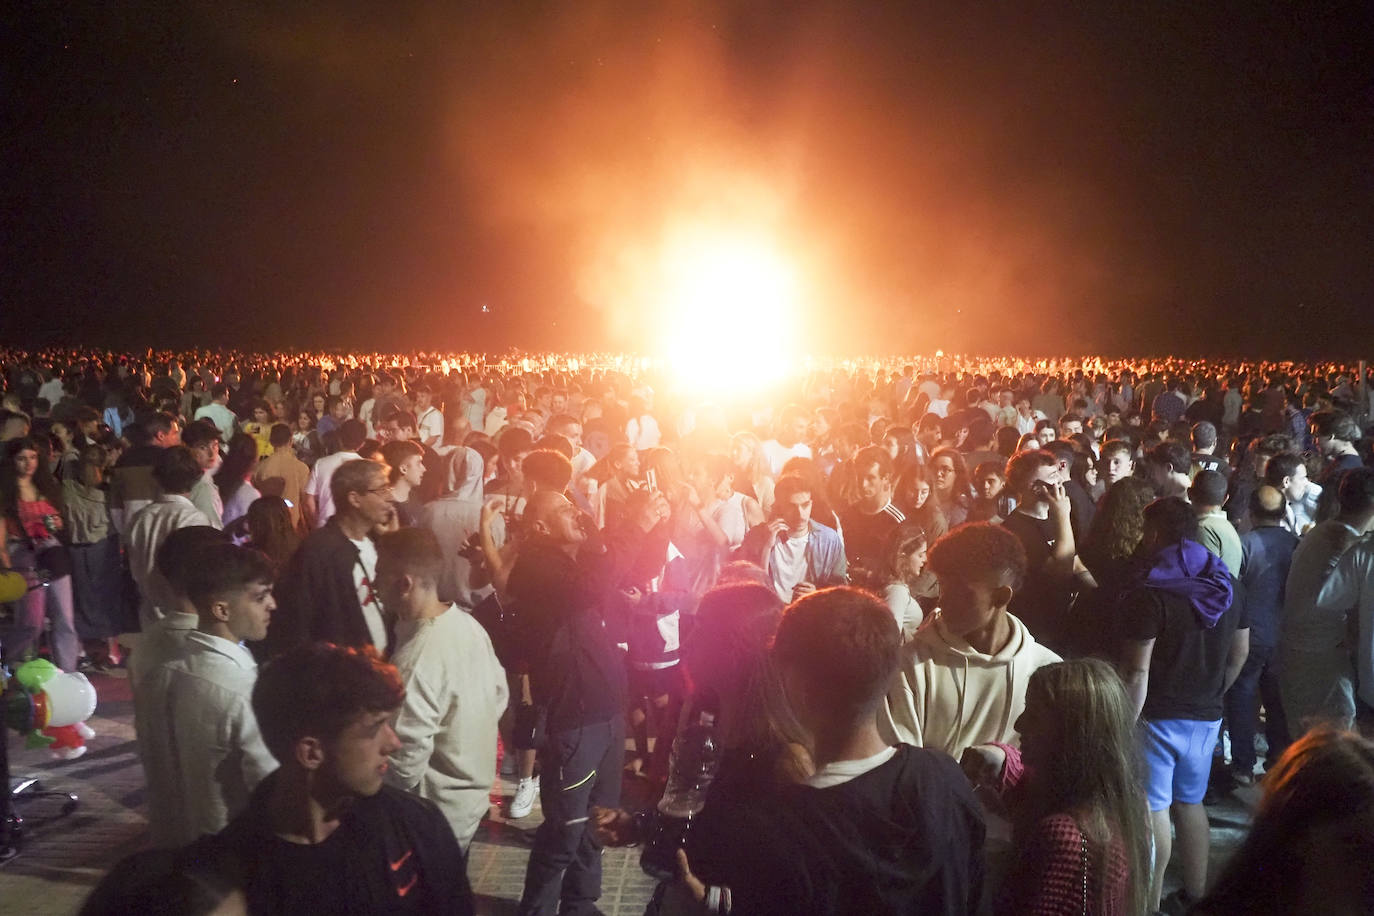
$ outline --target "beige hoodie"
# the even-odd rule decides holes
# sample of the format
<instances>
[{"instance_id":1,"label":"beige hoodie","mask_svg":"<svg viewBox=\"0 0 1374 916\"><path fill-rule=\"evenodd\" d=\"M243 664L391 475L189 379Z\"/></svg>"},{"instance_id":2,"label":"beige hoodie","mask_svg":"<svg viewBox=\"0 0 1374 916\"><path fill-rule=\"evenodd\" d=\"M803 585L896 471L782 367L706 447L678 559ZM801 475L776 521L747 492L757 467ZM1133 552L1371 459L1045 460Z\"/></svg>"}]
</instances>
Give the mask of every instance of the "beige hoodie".
<instances>
[{"instance_id":1,"label":"beige hoodie","mask_svg":"<svg viewBox=\"0 0 1374 916\"><path fill-rule=\"evenodd\" d=\"M886 739L943 751L958 760L967 747L990 742L1017 744L1020 737L1013 726L1023 710L1028 679L1037 668L1062 660L1058 655L1038 643L1020 620L1008 613L1012 636L1003 650L995 655L982 654L947 629L938 611L903 649L902 662L883 706L879 710L879 728Z\"/></svg>"}]
</instances>

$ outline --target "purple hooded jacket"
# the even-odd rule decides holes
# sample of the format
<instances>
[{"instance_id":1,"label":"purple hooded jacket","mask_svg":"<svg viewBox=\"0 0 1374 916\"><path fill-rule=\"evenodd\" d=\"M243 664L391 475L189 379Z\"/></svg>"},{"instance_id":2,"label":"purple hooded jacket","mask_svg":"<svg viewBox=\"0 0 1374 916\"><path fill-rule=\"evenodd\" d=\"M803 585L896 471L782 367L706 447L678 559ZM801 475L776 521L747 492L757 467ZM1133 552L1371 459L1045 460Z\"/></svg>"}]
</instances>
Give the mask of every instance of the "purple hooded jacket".
<instances>
[{"instance_id":1,"label":"purple hooded jacket","mask_svg":"<svg viewBox=\"0 0 1374 916\"><path fill-rule=\"evenodd\" d=\"M1183 597L1189 600L1202 626L1209 629L1213 627L1233 602L1233 589L1231 576L1221 560L1196 541L1185 539L1156 553L1139 584Z\"/></svg>"}]
</instances>

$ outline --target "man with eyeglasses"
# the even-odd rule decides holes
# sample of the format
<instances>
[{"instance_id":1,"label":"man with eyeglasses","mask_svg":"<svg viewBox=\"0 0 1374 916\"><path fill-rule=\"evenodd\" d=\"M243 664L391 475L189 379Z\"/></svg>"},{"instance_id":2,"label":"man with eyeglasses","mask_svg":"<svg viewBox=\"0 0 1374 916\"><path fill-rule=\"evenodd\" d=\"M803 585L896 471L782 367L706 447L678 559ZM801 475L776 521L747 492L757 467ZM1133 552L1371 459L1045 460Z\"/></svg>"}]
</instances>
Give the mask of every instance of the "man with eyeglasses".
<instances>
[{"instance_id":1,"label":"man with eyeglasses","mask_svg":"<svg viewBox=\"0 0 1374 916\"><path fill-rule=\"evenodd\" d=\"M301 643L324 641L346 646L373 645L384 654L391 639L374 586L378 553L372 534L390 523L394 513L388 466L381 462L359 459L341 463L330 479L330 490L337 512L325 525L308 536L290 560L276 587L277 610L268 633L267 648L275 655Z\"/></svg>"}]
</instances>

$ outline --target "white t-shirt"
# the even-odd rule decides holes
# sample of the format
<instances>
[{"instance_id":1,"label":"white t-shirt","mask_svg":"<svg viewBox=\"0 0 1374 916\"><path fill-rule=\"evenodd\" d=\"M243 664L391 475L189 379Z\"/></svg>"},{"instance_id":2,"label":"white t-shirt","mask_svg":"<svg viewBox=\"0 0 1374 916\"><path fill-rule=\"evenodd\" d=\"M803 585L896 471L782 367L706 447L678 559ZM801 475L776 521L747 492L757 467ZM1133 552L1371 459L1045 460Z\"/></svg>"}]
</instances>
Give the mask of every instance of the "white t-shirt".
<instances>
[{"instance_id":1,"label":"white t-shirt","mask_svg":"<svg viewBox=\"0 0 1374 916\"><path fill-rule=\"evenodd\" d=\"M358 460L362 457L354 452L342 451L321 458L315 463L303 493L316 497L317 504L315 526L320 529L336 512L330 484L334 472L344 463L351 460Z\"/></svg>"},{"instance_id":2,"label":"white t-shirt","mask_svg":"<svg viewBox=\"0 0 1374 916\"><path fill-rule=\"evenodd\" d=\"M776 540L771 550L769 560L769 572L770 580L778 595L784 602L790 603L793 599L793 592L796 586L804 580L807 569L807 561L806 550L809 538L809 530L799 535L789 535L786 539Z\"/></svg>"},{"instance_id":3,"label":"white t-shirt","mask_svg":"<svg viewBox=\"0 0 1374 916\"><path fill-rule=\"evenodd\" d=\"M368 398L359 407L357 411L357 418L366 425L367 435L371 437L375 436L375 430L372 421L372 416L376 401L375 398Z\"/></svg>"},{"instance_id":4,"label":"white t-shirt","mask_svg":"<svg viewBox=\"0 0 1374 916\"><path fill-rule=\"evenodd\" d=\"M358 597L372 642L380 653L385 653L387 646L387 635L378 600L374 587L376 566L378 555L375 543L368 536L360 540L350 539L359 552L359 562L353 565L353 578Z\"/></svg>"},{"instance_id":5,"label":"white t-shirt","mask_svg":"<svg viewBox=\"0 0 1374 916\"><path fill-rule=\"evenodd\" d=\"M430 440L436 437L442 442L444 427L444 416L437 408L431 406L417 419L420 443L430 444Z\"/></svg>"},{"instance_id":6,"label":"white t-shirt","mask_svg":"<svg viewBox=\"0 0 1374 916\"><path fill-rule=\"evenodd\" d=\"M812 449L803 442L799 442L790 447L783 446L775 439L770 439L762 443L762 448L769 465L770 473L775 477L779 475L787 461L794 457L812 458Z\"/></svg>"},{"instance_id":7,"label":"white t-shirt","mask_svg":"<svg viewBox=\"0 0 1374 916\"><path fill-rule=\"evenodd\" d=\"M647 413L639 417L629 420L626 429L626 435L629 442L638 452L658 447L661 440L661 432L655 419Z\"/></svg>"}]
</instances>

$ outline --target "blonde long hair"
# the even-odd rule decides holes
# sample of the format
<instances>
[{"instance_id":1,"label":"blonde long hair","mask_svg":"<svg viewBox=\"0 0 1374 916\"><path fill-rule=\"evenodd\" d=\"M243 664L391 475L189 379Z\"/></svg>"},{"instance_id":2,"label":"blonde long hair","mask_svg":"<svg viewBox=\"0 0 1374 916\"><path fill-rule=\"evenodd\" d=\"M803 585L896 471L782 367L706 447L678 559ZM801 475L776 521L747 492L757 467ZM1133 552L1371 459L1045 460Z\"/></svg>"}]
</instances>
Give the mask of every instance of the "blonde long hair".
<instances>
[{"instance_id":1,"label":"blonde long hair","mask_svg":"<svg viewBox=\"0 0 1374 916\"><path fill-rule=\"evenodd\" d=\"M1046 665L1033 673L1027 686L1027 707L1033 703L1055 720L1056 738L1036 779L1032 805L1018 813L1016 831L1030 830L1043 816L1071 812L1092 849L1100 886L1104 892L1113 839L1120 839L1128 864L1126 913L1145 912L1150 876L1150 842L1144 793L1144 770L1137 743L1134 710L1121 679L1111 664L1092 657Z\"/></svg>"}]
</instances>

